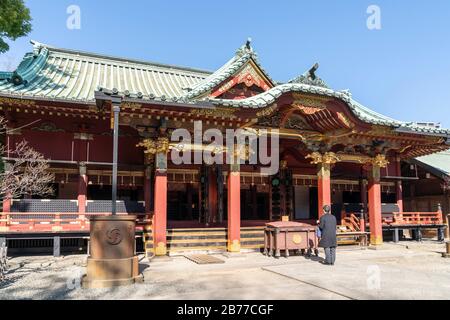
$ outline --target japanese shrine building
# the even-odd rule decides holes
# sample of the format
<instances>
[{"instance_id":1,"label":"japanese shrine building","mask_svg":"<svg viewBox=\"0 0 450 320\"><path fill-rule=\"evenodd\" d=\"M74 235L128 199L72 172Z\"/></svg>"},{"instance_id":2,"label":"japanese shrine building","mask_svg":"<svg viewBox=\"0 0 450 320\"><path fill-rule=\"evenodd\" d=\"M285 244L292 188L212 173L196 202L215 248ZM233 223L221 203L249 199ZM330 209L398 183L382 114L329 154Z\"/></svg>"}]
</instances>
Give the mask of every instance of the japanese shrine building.
<instances>
[{"instance_id":1,"label":"japanese shrine building","mask_svg":"<svg viewBox=\"0 0 450 320\"><path fill-rule=\"evenodd\" d=\"M57 48L33 42L33 52L27 53L15 72L0 72L0 111L8 121L9 130L3 141L9 147L24 139L48 159L55 177L54 185L55 193L50 199L17 199L4 201L0 232L60 231L71 228L88 229L87 216L110 213L112 152L111 105L120 105L119 162L119 213L149 214L155 253L162 256L167 253L168 229L191 228L223 228L227 230L225 242L217 246L233 251L252 247L252 241L240 236L244 228L261 227L267 222L286 216L293 220L315 223L324 204L331 204L335 216L366 211L371 245L382 244L383 212L383 206L395 205L397 212L403 213L401 162L449 149L450 130L398 121L377 113L355 101L348 90L338 91L330 88L317 74L317 65L294 79L283 83L273 80L260 64L250 42L242 46L229 61L215 72L126 59ZM171 158L171 150L180 146L169 138L174 129L186 128L193 133L195 121L201 121L203 129L216 128L224 132L227 128L253 130L278 129L280 170L269 176L261 174L258 166L249 164L233 165L175 165ZM202 152L208 142L186 146L181 152ZM38 222L31 225L25 222L34 216ZM13 156L6 154L3 161L14 161ZM57 213L61 219L51 219ZM40 223L49 218L51 223Z\"/></svg>"}]
</instances>

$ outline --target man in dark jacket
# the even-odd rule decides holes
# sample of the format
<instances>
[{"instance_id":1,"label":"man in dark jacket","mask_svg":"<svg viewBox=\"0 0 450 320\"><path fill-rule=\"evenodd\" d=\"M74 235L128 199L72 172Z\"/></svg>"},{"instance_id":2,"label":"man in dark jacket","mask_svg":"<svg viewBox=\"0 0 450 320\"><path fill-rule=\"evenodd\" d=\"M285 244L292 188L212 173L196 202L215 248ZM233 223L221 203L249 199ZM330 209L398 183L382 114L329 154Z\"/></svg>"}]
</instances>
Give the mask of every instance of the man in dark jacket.
<instances>
[{"instance_id":1,"label":"man in dark jacket","mask_svg":"<svg viewBox=\"0 0 450 320\"><path fill-rule=\"evenodd\" d=\"M319 226L321 233L321 238L318 246L324 248L325 252L325 264L334 265L336 257L337 238L336 235L336 226L337 224L336 219L331 213L331 209L329 205L325 205L323 208L324 213L319 221Z\"/></svg>"}]
</instances>

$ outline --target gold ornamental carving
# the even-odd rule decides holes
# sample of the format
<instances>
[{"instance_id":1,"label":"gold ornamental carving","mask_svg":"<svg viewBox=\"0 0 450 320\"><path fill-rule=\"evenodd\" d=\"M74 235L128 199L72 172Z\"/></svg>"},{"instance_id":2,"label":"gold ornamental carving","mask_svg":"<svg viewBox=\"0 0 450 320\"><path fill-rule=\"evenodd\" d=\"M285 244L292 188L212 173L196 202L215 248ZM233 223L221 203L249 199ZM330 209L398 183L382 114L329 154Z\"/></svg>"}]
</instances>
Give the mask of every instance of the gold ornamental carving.
<instances>
[{"instance_id":1,"label":"gold ornamental carving","mask_svg":"<svg viewBox=\"0 0 450 320\"><path fill-rule=\"evenodd\" d=\"M224 108L219 108L215 109L195 109L190 112L190 115L195 116L220 117L219 118L223 117L228 118L235 118L234 114L236 111L236 109Z\"/></svg>"},{"instance_id":2,"label":"gold ornamental carving","mask_svg":"<svg viewBox=\"0 0 450 320\"><path fill-rule=\"evenodd\" d=\"M391 128L384 126L373 125L371 129L368 133L372 135L381 136L396 136L399 134L391 129Z\"/></svg>"},{"instance_id":3,"label":"gold ornamental carving","mask_svg":"<svg viewBox=\"0 0 450 320\"><path fill-rule=\"evenodd\" d=\"M245 144L243 145L235 145L234 151L234 155L235 159L239 159L245 161L249 161L251 157L252 156L256 153L255 152L251 147L250 145Z\"/></svg>"},{"instance_id":4,"label":"gold ornamental carving","mask_svg":"<svg viewBox=\"0 0 450 320\"><path fill-rule=\"evenodd\" d=\"M278 108L277 104L274 104L273 106L267 107L256 113L256 115L259 119L259 117L269 116L273 114L277 109Z\"/></svg>"},{"instance_id":5,"label":"gold ornamental carving","mask_svg":"<svg viewBox=\"0 0 450 320\"><path fill-rule=\"evenodd\" d=\"M314 106L296 105L296 108L300 110L300 111L306 115L312 115L319 112L324 110L326 108L324 107Z\"/></svg>"},{"instance_id":6,"label":"gold ornamental carving","mask_svg":"<svg viewBox=\"0 0 450 320\"><path fill-rule=\"evenodd\" d=\"M340 154L339 152L338 157L341 162L351 162L356 163L363 164L367 163L371 161L371 159L369 156L357 154L344 154L346 153Z\"/></svg>"},{"instance_id":7,"label":"gold ornamental carving","mask_svg":"<svg viewBox=\"0 0 450 320\"><path fill-rule=\"evenodd\" d=\"M297 234L295 234L292 239L293 243L295 244L299 244L302 242L302 238L301 235Z\"/></svg>"},{"instance_id":8,"label":"gold ornamental carving","mask_svg":"<svg viewBox=\"0 0 450 320\"><path fill-rule=\"evenodd\" d=\"M304 157L307 159L311 159L311 164L334 164L338 162L353 162L361 164L367 164L379 167L384 169L389 163L384 154L379 154L374 157L370 157L365 155L351 154L336 154L332 152L327 152L323 154L318 152L314 152Z\"/></svg>"},{"instance_id":9,"label":"gold ornamental carving","mask_svg":"<svg viewBox=\"0 0 450 320\"><path fill-rule=\"evenodd\" d=\"M132 110L136 109L140 109L142 106L142 104L133 102L124 102L121 104L121 108L126 109L132 109Z\"/></svg>"},{"instance_id":10,"label":"gold ornamental carving","mask_svg":"<svg viewBox=\"0 0 450 320\"><path fill-rule=\"evenodd\" d=\"M326 103L332 99L328 98L319 96L303 95L295 94L293 95L294 99L293 106L302 112L306 115L312 115L316 113L324 110L327 108Z\"/></svg>"},{"instance_id":11,"label":"gold ornamental carving","mask_svg":"<svg viewBox=\"0 0 450 320\"><path fill-rule=\"evenodd\" d=\"M332 152L327 152L323 154L322 154L318 152L314 152L304 157L307 159L312 159L310 164L334 164L340 161L339 157L334 153Z\"/></svg>"},{"instance_id":12,"label":"gold ornamental carving","mask_svg":"<svg viewBox=\"0 0 450 320\"><path fill-rule=\"evenodd\" d=\"M25 107L35 106L35 101L22 99L17 99L5 97L0 97L0 105L4 105L3 104L11 106L27 106Z\"/></svg>"},{"instance_id":13,"label":"gold ornamental carving","mask_svg":"<svg viewBox=\"0 0 450 320\"><path fill-rule=\"evenodd\" d=\"M146 139L135 146L139 147L143 147L145 149L143 153L148 154L167 153L169 150L169 139L166 137L160 137L155 140L153 139Z\"/></svg>"},{"instance_id":14,"label":"gold ornamental carving","mask_svg":"<svg viewBox=\"0 0 450 320\"><path fill-rule=\"evenodd\" d=\"M389 161L387 160L385 155L379 154L377 155L371 159L370 163L374 166L380 167L381 168L385 168L389 163Z\"/></svg>"}]
</instances>

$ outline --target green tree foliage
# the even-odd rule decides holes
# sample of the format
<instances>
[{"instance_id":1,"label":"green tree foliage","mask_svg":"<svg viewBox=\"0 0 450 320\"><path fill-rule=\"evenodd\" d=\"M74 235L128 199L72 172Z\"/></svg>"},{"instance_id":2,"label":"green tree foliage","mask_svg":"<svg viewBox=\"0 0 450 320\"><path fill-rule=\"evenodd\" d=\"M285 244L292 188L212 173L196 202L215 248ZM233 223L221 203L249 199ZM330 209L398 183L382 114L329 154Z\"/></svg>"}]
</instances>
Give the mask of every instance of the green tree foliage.
<instances>
[{"instance_id":1,"label":"green tree foliage","mask_svg":"<svg viewBox=\"0 0 450 320\"><path fill-rule=\"evenodd\" d=\"M9 45L5 41L6 39L15 40L20 37L27 35L32 29L31 22L30 10L24 4L23 0L0 0L0 53L3 53L9 50Z\"/></svg>"}]
</instances>

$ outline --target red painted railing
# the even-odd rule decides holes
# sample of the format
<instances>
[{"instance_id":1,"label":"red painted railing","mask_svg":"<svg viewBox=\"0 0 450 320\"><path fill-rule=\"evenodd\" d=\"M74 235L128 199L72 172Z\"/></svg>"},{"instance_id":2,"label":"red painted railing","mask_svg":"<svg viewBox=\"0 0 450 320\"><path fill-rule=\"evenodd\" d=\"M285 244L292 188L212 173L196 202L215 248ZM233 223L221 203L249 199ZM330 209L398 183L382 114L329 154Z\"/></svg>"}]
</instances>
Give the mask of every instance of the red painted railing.
<instances>
[{"instance_id":1,"label":"red painted railing","mask_svg":"<svg viewBox=\"0 0 450 320\"><path fill-rule=\"evenodd\" d=\"M435 212L403 212L388 214L383 214L383 224L386 225L436 225L443 224L443 220L442 213L439 211Z\"/></svg>"},{"instance_id":2,"label":"red painted railing","mask_svg":"<svg viewBox=\"0 0 450 320\"><path fill-rule=\"evenodd\" d=\"M8 213L0 213L0 232L70 232L68 231L76 232L89 231L90 217L97 216L107 216L112 214L110 213L87 213L80 215L77 213L23 213L12 212ZM150 215L139 213L137 215L137 229L142 229L145 225L149 225L151 221ZM126 215L126 213L118 213L118 215Z\"/></svg>"},{"instance_id":3,"label":"red painted railing","mask_svg":"<svg viewBox=\"0 0 450 320\"><path fill-rule=\"evenodd\" d=\"M440 210L435 212L404 212L382 213L382 224L386 226L393 225L437 225L444 224L442 212ZM361 220L358 218L359 214L357 213L347 213L341 212L341 225L346 226L350 229L355 230L362 229L357 225L361 225ZM369 220L369 215L367 215L367 220ZM362 222L367 224L368 222Z\"/></svg>"},{"instance_id":4,"label":"red painted railing","mask_svg":"<svg viewBox=\"0 0 450 320\"><path fill-rule=\"evenodd\" d=\"M356 214L350 213L342 213L341 216L341 226L345 226L349 231L355 232L360 231L365 231L361 229L360 217L359 219Z\"/></svg>"}]
</instances>

